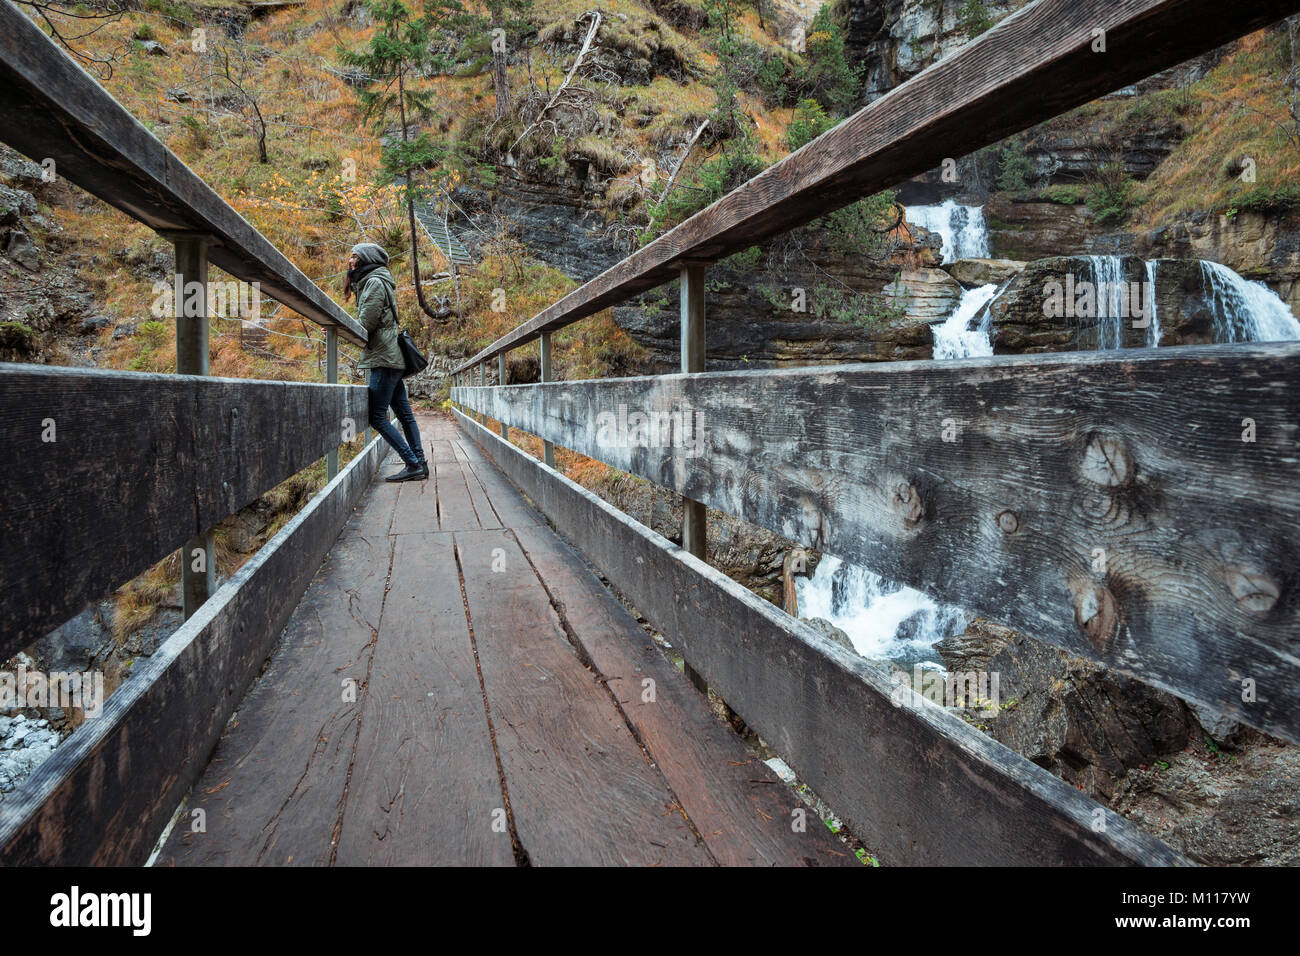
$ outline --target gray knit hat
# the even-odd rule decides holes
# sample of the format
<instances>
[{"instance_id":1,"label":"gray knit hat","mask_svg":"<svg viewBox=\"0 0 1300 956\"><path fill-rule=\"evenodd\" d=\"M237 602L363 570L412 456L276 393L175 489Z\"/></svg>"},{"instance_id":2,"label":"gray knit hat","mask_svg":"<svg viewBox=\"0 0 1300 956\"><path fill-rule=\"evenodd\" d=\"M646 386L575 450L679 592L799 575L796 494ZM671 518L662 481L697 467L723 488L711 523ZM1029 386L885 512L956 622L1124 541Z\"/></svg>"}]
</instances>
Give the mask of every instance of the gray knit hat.
<instances>
[{"instance_id":1,"label":"gray knit hat","mask_svg":"<svg viewBox=\"0 0 1300 956\"><path fill-rule=\"evenodd\" d=\"M358 256L359 264L366 265L373 264L387 266L389 262L389 257L385 250L376 243L364 242L353 246L351 252Z\"/></svg>"}]
</instances>

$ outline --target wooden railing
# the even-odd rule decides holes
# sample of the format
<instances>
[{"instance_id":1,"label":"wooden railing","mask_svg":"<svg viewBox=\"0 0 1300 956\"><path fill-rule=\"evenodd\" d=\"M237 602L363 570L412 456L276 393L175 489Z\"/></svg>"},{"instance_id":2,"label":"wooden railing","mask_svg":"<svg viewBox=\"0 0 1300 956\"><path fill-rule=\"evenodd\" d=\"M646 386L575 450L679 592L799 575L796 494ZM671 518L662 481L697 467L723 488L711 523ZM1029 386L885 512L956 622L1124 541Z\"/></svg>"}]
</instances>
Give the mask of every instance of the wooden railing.
<instances>
[{"instance_id":1,"label":"wooden railing","mask_svg":"<svg viewBox=\"0 0 1300 956\"><path fill-rule=\"evenodd\" d=\"M938 863L1176 863L1179 855L1066 784L891 681L888 675L750 594L701 561L704 504L845 559L1274 734L1300 742L1300 598L1293 571L1300 546L1300 344L1283 343L715 373L703 372L704 265L810 220L1300 10L1297 0L1221 4L1194 0L1038 0L502 337L455 369L454 402L500 424L501 437L458 411L459 422L685 657L685 661L887 860ZM681 278L683 374L584 382L551 382L551 332L673 278ZM552 446L566 447L681 493L687 506L680 549L549 468ZM686 414L703 432L631 443L602 439L601 415L640 412L653 430ZM544 360L541 384L507 385L505 354L540 337ZM543 438L549 460L540 463L506 441L511 426ZM497 358L499 385L486 388L485 362ZM1241 440L1245 417L1257 424L1253 443Z\"/></svg>"},{"instance_id":2,"label":"wooden railing","mask_svg":"<svg viewBox=\"0 0 1300 956\"><path fill-rule=\"evenodd\" d=\"M0 809L0 863L141 864L207 760L229 716L268 657L295 606L387 449L378 438L339 471L338 447L366 431L368 400L363 387L208 378L207 267L210 261L326 328L328 381L336 382L338 335L364 345L363 329L9 3L0 3L0 138L90 192L175 242L177 282L199 284L200 295L176 297L177 376L0 363L0 436L9 460L0 475L0 579L0 659L6 659L180 547L185 622L110 695L100 715L87 719ZM324 456L330 481L320 493L219 590L215 580L213 526Z\"/></svg>"}]
</instances>

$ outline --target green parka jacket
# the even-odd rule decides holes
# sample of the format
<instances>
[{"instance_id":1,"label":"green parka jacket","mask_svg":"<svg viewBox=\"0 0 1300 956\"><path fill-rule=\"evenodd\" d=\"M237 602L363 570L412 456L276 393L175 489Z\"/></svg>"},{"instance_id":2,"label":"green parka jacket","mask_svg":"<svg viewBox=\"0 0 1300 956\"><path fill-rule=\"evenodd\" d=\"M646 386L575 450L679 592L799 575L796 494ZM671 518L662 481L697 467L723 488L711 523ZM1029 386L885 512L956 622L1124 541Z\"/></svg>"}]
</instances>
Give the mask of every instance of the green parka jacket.
<instances>
[{"instance_id":1,"label":"green parka jacket","mask_svg":"<svg viewBox=\"0 0 1300 956\"><path fill-rule=\"evenodd\" d=\"M358 292L358 321L366 330L369 338L358 364L358 369L381 368L404 369L405 365L398 345L399 329L395 313L390 306L390 301L395 303L395 282L387 267L379 267L365 277Z\"/></svg>"}]
</instances>

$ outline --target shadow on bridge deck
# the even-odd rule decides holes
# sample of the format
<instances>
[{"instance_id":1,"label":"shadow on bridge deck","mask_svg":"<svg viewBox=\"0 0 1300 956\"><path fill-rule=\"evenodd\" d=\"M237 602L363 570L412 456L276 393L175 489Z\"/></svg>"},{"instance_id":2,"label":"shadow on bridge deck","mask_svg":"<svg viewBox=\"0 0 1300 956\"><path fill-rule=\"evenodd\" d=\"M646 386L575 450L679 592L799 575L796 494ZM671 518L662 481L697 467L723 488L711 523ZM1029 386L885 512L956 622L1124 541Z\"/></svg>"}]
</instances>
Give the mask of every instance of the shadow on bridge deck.
<instances>
[{"instance_id":1,"label":"shadow on bridge deck","mask_svg":"<svg viewBox=\"0 0 1300 956\"><path fill-rule=\"evenodd\" d=\"M268 665L233 717L157 862L161 865L370 865L431 864L832 865L856 862L810 811L805 833L792 828L792 811L803 805L722 721L568 545L558 538L514 486L445 417L425 415L420 422L433 475L429 481L394 485L375 479L305 594ZM203 830L195 832L196 809L203 809Z\"/></svg>"}]
</instances>

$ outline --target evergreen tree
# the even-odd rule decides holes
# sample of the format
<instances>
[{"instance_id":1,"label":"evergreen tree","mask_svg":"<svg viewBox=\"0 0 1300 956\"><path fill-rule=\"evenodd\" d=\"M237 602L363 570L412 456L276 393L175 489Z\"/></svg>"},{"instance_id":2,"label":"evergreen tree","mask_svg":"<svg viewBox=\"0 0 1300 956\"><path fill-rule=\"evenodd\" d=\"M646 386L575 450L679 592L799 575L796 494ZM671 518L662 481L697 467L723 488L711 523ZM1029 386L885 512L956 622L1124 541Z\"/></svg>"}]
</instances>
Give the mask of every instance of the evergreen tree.
<instances>
[{"instance_id":1,"label":"evergreen tree","mask_svg":"<svg viewBox=\"0 0 1300 956\"><path fill-rule=\"evenodd\" d=\"M413 275L418 302L423 313L434 319L444 317L426 302L420 279L419 249L415 204L419 190L415 182L416 171L433 168L435 178L445 177L453 149L449 144L435 140L426 129L413 134L415 120L432 116L435 108L434 94L419 82L425 76L452 71L463 36L484 30L483 19L468 12L459 0L421 0L419 7L414 9L401 0L370 0L367 6L377 26L367 46L359 50L339 49L342 62L372 78L371 84L359 92L364 118L373 122L376 134L382 138L395 117L399 125L401 141L385 140L383 150L383 175L391 181L402 178L407 206Z\"/></svg>"}]
</instances>

